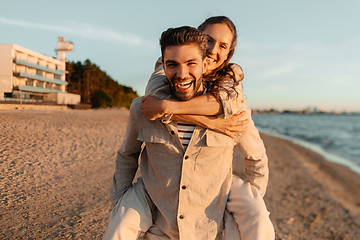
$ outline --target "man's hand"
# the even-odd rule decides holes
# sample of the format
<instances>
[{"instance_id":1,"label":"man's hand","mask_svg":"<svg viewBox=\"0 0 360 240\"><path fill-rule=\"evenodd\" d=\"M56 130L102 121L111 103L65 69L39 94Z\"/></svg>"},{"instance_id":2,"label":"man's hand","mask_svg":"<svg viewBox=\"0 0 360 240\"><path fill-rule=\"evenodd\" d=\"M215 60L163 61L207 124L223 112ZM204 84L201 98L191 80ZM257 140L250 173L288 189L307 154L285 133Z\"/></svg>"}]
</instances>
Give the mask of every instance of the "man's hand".
<instances>
[{"instance_id":1,"label":"man's hand","mask_svg":"<svg viewBox=\"0 0 360 240\"><path fill-rule=\"evenodd\" d=\"M151 96L146 96L142 98L142 102L140 106L141 110L141 112L148 120L152 121L161 117L165 114L167 113L165 112L166 106L166 100L162 100L158 98Z\"/></svg>"},{"instance_id":2,"label":"man's hand","mask_svg":"<svg viewBox=\"0 0 360 240\"><path fill-rule=\"evenodd\" d=\"M223 133L233 138L235 137L234 133L237 132L245 132L247 127L246 124L250 121L247 119L243 119L246 115L246 111L244 111L238 114L234 114L232 117L225 119L214 117L209 121L208 128L209 128L215 131Z\"/></svg>"}]
</instances>

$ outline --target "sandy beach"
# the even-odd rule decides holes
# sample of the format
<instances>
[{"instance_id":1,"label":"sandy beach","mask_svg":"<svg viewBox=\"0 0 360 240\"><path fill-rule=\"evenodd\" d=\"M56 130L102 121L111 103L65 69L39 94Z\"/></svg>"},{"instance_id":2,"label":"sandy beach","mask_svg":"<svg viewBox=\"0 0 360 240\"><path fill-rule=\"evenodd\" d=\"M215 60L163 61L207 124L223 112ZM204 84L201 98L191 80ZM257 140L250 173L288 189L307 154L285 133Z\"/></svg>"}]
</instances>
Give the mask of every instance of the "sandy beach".
<instances>
[{"instance_id":1,"label":"sandy beach","mask_svg":"<svg viewBox=\"0 0 360 240\"><path fill-rule=\"evenodd\" d=\"M114 168L115 155L123 140L128 120L128 110L124 109L113 110L0 110L0 239L101 239L108 222L111 206L108 196ZM270 181L265 199L276 233L276 239L345 239L360 239L360 176L345 167L327 161L321 156L289 141L262 134L266 146L270 164ZM243 176L242 166L236 166L236 174ZM241 157L241 153L235 152L234 157Z\"/></svg>"}]
</instances>

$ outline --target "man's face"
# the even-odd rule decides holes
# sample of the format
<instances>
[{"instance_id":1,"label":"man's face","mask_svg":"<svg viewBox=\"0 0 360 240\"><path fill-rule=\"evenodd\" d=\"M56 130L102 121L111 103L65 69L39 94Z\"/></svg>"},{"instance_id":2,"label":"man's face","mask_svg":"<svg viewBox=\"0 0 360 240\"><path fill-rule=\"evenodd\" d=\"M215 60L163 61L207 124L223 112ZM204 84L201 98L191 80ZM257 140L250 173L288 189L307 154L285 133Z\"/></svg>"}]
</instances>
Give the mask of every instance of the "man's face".
<instances>
[{"instance_id":1,"label":"man's face","mask_svg":"<svg viewBox=\"0 0 360 240\"><path fill-rule=\"evenodd\" d=\"M203 61L199 48L196 44L189 44L191 45L170 46L165 49L163 59L163 63L165 74L169 82L173 92L178 99L182 101L188 100L197 95L201 95L203 91L202 78L203 73L205 73L207 64L206 61Z\"/></svg>"}]
</instances>

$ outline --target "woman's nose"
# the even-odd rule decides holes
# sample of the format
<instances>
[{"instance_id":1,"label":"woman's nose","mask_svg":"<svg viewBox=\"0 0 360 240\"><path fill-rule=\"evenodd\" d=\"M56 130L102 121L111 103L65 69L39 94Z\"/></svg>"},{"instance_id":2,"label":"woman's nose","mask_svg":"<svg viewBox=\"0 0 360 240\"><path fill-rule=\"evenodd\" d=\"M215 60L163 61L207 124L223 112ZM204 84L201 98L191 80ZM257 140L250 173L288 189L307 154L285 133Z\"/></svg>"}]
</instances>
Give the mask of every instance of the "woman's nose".
<instances>
[{"instance_id":1,"label":"woman's nose","mask_svg":"<svg viewBox=\"0 0 360 240\"><path fill-rule=\"evenodd\" d=\"M208 54L215 54L215 44L211 43L208 43L207 50Z\"/></svg>"}]
</instances>

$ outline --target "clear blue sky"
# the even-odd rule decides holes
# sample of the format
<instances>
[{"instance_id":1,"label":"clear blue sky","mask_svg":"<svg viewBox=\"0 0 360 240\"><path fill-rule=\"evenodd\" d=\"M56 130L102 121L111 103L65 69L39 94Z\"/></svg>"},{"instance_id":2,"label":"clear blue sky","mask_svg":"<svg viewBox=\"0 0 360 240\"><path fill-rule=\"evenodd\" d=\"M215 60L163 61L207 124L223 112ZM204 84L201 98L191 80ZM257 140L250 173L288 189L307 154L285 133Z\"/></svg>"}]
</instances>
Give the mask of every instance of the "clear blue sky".
<instances>
[{"instance_id":1,"label":"clear blue sky","mask_svg":"<svg viewBox=\"0 0 360 240\"><path fill-rule=\"evenodd\" d=\"M251 108L302 109L309 107L322 107L329 110L341 110L360 111L360 1L309 0L297 1L280 0L268 1L185 0L181 1L164 0L158 1L112 1L108 0L96 1L69 0L57 1L41 0L27 1L21 0L15 1L6 0L1 2L0 15L0 43L12 43L51 56L56 56L57 38L61 36L74 43L74 51L66 54L68 61L84 61L88 58L120 83L131 87L142 95L148 79L153 69L154 63L160 54L158 42L161 33L169 27L188 25L197 27L207 17L218 15L227 15L237 26L239 38L238 46L232 61L242 66L245 74L243 85L248 104Z\"/></svg>"}]
</instances>

